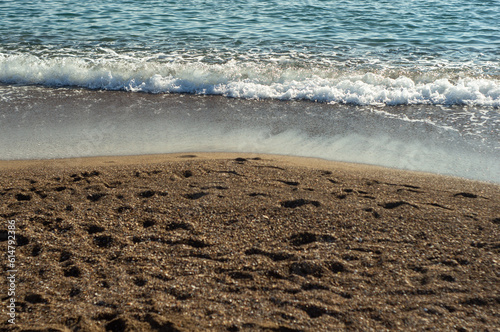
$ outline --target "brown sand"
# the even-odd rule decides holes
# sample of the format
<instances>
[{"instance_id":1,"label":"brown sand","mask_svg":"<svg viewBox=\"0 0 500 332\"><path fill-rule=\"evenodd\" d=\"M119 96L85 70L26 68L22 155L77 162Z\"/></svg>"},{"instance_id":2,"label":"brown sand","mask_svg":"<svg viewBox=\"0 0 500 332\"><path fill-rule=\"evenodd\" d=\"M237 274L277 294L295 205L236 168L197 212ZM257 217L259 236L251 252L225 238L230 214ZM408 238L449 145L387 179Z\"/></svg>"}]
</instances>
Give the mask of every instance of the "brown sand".
<instances>
[{"instance_id":1,"label":"brown sand","mask_svg":"<svg viewBox=\"0 0 500 332\"><path fill-rule=\"evenodd\" d=\"M265 155L195 154L119 158L115 157L48 161L0 162L0 214L2 218L0 237L3 261L1 329L20 331L191 331L200 330L234 331L257 330L282 331L373 330L419 330L432 329L456 331L482 330L497 331L500 325L500 186L440 176L316 160ZM8 324L7 265L7 220L16 220L16 325Z\"/></svg>"}]
</instances>

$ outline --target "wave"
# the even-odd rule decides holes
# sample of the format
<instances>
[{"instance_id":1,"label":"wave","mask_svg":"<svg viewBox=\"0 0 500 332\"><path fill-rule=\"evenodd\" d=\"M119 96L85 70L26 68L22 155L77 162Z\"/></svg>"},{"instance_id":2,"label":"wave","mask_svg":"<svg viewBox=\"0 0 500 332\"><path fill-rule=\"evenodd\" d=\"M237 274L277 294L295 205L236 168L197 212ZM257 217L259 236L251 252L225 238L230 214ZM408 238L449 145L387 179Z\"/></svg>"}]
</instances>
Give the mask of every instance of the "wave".
<instances>
[{"instance_id":1,"label":"wave","mask_svg":"<svg viewBox=\"0 0 500 332\"><path fill-rule=\"evenodd\" d=\"M78 87L91 89L116 90L151 93L182 93L216 95L239 98L254 99L301 100L362 105L415 105L420 104L443 105L463 105L500 107L500 80L490 77L471 74L466 71L447 68L432 69L410 68L385 68L379 65L352 69L344 63L331 64L290 61L278 58L270 61L234 60L217 63L210 63L196 60L180 61L158 57L104 57L99 59L69 55L52 57L47 57L24 54L0 54L0 82L8 84L30 84L51 87Z\"/></svg>"}]
</instances>

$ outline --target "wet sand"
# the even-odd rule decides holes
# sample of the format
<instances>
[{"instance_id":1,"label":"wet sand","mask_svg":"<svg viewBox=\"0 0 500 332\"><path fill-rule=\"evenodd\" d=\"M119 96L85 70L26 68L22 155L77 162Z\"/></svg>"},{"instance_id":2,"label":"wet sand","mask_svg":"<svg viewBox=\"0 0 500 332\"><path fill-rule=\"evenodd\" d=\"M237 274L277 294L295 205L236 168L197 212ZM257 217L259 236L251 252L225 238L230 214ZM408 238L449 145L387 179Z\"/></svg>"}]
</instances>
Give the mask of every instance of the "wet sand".
<instances>
[{"instance_id":1,"label":"wet sand","mask_svg":"<svg viewBox=\"0 0 500 332\"><path fill-rule=\"evenodd\" d=\"M0 239L3 252L2 305L1 329L17 331L238 331L417 330L432 329L458 331L497 330L500 325L500 186L455 178L313 159L251 154L203 154L196 153L130 157L112 157L43 161L20 161L0 162ZM8 324L7 241L8 220L15 220L17 243L15 254L16 274L16 325Z\"/></svg>"}]
</instances>

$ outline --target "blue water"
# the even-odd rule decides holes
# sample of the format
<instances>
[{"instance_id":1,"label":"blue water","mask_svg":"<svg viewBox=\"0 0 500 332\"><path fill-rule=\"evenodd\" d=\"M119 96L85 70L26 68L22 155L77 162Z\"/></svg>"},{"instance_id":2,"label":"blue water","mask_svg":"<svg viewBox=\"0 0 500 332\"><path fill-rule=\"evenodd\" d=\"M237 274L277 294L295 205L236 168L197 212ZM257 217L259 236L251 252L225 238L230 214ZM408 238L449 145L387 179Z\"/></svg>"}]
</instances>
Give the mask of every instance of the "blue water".
<instances>
[{"instance_id":1,"label":"blue water","mask_svg":"<svg viewBox=\"0 0 500 332\"><path fill-rule=\"evenodd\" d=\"M71 1L1 1L2 46L15 52L21 49L31 53L34 49L67 48L75 51L98 47L108 47L116 51L142 51L154 53L191 50L199 54L207 53L214 56L213 61L227 60L237 54L253 52L262 57L271 54L303 52L305 57L330 55L332 59L341 61L356 55L365 56L370 54L370 58L412 63L445 60L482 63L498 60L500 15L499 1L347 1L220 1L91 1L78 5Z\"/></svg>"},{"instance_id":2,"label":"blue water","mask_svg":"<svg viewBox=\"0 0 500 332\"><path fill-rule=\"evenodd\" d=\"M268 131L271 138L276 130L267 123L246 117L253 109L270 108L278 120L287 117L285 132L293 136L296 148L290 149L285 140L273 143L257 141L250 147L246 144L252 135L230 134L233 142L239 137L243 144L229 145L219 123L200 140L214 140L212 146L176 146L175 150L228 150L296 154L430 171L500 182L498 166L500 146L500 1L377 1L373 0L239 1L89 1L78 4L73 1L22 1L0 1L0 122L0 126L35 126L35 121L28 121L38 109L43 109L45 116L57 119L78 111L81 115L99 99L108 98L102 92L119 91L134 96L134 110L119 105L117 114L161 112L162 104L136 104L140 91L157 96L190 94L255 101L237 110L230 100L218 105L219 112L234 109L225 118L239 119L234 126L248 130L252 123L261 123L256 132ZM2 144L3 159L56 157L103 154L112 154L113 148L83 152L61 153L19 148L14 149ZM405 161L417 153L417 148L407 151L408 142L421 142L426 132L438 142L437 148L422 154L433 155L416 166ZM304 113L296 111L292 122L284 104L274 108L263 102L279 101L284 102L321 102L322 106ZM339 145L350 137L338 124L348 121L352 134L365 135L361 145L373 146L370 159L356 146ZM76 89L87 90L85 100L73 100L79 107L65 107L59 89ZM382 141L397 143L391 158L376 158ZM160 147L152 152L172 152L168 138L157 138L144 145ZM458 169L436 166L446 159L451 166L457 158L468 158L478 161ZM323 125L310 130L303 125L321 116ZM194 112L192 101L177 111L186 116ZM49 134L44 141L32 142L41 146L53 145ZM117 149L122 153L139 154L143 149ZM368 128L378 128L379 134L374 133L366 134ZM134 118L129 127L131 134L138 119ZM395 129L409 125L413 127L403 132ZM118 144L115 135L109 134L109 141ZM374 115L378 116L371 125L365 122ZM45 132L53 133L63 129L46 128ZM191 121L187 128L198 131Z\"/></svg>"}]
</instances>

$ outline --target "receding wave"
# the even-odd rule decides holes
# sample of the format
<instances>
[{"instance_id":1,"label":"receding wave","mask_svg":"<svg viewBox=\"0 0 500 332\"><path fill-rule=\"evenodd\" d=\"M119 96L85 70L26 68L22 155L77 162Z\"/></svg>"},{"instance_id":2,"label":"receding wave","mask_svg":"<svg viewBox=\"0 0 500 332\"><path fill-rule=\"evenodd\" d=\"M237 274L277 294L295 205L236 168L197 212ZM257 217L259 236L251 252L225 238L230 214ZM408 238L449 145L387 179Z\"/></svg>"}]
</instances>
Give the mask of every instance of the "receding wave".
<instances>
[{"instance_id":1,"label":"receding wave","mask_svg":"<svg viewBox=\"0 0 500 332\"><path fill-rule=\"evenodd\" d=\"M351 69L343 64L317 65L309 63L303 64L280 59L264 62L258 61L230 60L219 63L209 63L201 61L174 61L170 59L152 58L128 58L124 57L95 59L76 56L40 57L34 55L20 54L8 55L0 53L0 82L10 84L31 84L52 87L74 86L91 89L118 90L152 93L182 93L216 95L239 98L252 99L303 100L361 105L415 105L419 104L452 105L500 106L500 80L486 76L468 75L467 71L449 70L445 68L420 70L414 68L391 70L378 66Z\"/></svg>"}]
</instances>

